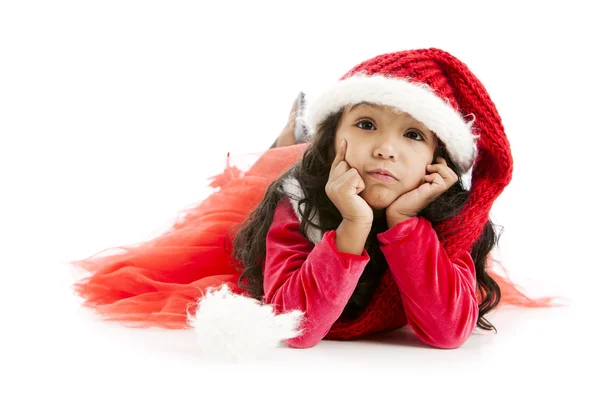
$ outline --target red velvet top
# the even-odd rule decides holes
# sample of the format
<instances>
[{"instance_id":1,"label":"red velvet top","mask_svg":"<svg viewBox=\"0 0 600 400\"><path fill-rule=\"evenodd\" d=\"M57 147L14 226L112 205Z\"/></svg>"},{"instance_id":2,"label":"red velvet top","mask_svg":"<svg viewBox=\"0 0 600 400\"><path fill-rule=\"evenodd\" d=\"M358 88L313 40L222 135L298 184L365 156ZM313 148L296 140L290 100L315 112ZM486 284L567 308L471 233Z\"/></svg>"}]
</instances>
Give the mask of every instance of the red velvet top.
<instances>
[{"instance_id":1,"label":"red velvet top","mask_svg":"<svg viewBox=\"0 0 600 400\"><path fill-rule=\"evenodd\" d=\"M463 344L474 330L478 317L478 305L476 295L476 280L474 263L468 251L463 251L454 261L450 261L430 222L423 217L414 217L378 234L378 240L391 272L400 290L405 321L425 344L441 348L456 348ZM288 198L284 198L278 205L266 241L266 255L263 267L265 301L274 306L277 313L298 309L306 312L301 335L286 342L291 347L307 348L315 345L324 338L341 314L370 258L365 250L359 255L338 252L335 243L335 230L325 231L321 241L314 245L300 232L300 223Z\"/></svg>"}]
</instances>

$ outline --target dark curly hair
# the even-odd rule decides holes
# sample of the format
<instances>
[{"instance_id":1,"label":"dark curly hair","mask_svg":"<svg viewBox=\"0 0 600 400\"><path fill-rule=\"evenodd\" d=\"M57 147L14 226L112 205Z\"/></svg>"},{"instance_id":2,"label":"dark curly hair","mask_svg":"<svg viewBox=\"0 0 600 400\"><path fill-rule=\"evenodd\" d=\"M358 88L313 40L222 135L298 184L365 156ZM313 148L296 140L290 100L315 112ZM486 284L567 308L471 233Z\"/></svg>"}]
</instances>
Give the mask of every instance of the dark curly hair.
<instances>
[{"instance_id":1,"label":"dark curly hair","mask_svg":"<svg viewBox=\"0 0 600 400\"><path fill-rule=\"evenodd\" d=\"M269 185L263 200L253 211L239 229L233 241L232 259L237 268L242 271L238 285L256 299L264 297L262 267L266 251L266 237L279 201L286 195L281 188L283 181L290 176L297 179L306 196L299 201L299 205L303 204L301 230L305 234L308 224L324 232L337 229L343 218L325 192L325 188L334 154L333 145L336 132L343 113L343 109L329 117L317 127L317 131L300 160ZM342 314L339 319L352 319L357 317L370 301L388 265L379 245L376 235L388 229L385 215L375 216L365 247L370 259L357 285ZM497 243L499 238L494 225L489 218L480 236L471 250L476 270L477 288L481 296L477 326L485 330L495 330L495 328L484 316L498 305L501 296L499 286L486 271L488 255ZM432 225L457 215L467 200L470 193L464 186L459 174L459 180L418 214L431 221ZM445 159L452 170L456 172L457 168L450 158L443 143L439 143L434 153L433 162L439 155ZM316 211L319 216L319 226L308 219Z\"/></svg>"}]
</instances>

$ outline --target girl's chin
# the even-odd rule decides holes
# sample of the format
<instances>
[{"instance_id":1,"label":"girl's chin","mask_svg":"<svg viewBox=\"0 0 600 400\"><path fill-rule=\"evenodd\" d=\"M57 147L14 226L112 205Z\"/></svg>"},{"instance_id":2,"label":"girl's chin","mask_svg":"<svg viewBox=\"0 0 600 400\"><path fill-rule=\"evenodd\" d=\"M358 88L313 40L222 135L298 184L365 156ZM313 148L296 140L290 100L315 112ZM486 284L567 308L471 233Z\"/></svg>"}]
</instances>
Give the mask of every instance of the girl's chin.
<instances>
[{"instance_id":1,"label":"girl's chin","mask_svg":"<svg viewBox=\"0 0 600 400\"><path fill-rule=\"evenodd\" d=\"M386 209L393 201L394 200L388 199L375 199L365 198L365 200L370 207L375 211L382 211Z\"/></svg>"},{"instance_id":2,"label":"girl's chin","mask_svg":"<svg viewBox=\"0 0 600 400\"><path fill-rule=\"evenodd\" d=\"M369 205L373 210L383 210L387 208L398 196L397 194L386 188L375 187L377 188L371 188L372 190L369 188L361 193L360 195Z\"/></svg>"}]
</instances>

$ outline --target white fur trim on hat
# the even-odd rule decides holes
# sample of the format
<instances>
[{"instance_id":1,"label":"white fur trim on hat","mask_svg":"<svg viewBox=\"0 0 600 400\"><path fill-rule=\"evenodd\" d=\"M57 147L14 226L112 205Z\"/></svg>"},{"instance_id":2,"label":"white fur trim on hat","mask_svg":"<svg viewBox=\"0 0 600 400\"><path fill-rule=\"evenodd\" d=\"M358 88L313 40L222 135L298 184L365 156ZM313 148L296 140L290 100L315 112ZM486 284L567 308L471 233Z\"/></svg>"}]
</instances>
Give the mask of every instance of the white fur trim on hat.
<instances>
[{"instance_id":1,"label":"white fur trim on hat","mask_svg":"<svg viewBox=\"0 0 600 400\"><path fill-rule=\"evenodd\" d=\"M471 128L474 121L466 122L458 111L453 108L447 101L439 97L430 87L423 83L411 82L405 79L380 75L368 75L360 73L339 81L326 90L313 102L307 101L305 123L311 134L315 134L317 125L324 121L329 115L338 111L346 106L363 102L368 102L380 105L390 106L407 113L433 131L446 146L450 156L462 173L466 172L473 164L477 154L475 140L478 136L473 134Z\"/></svg>"}]
</instances>

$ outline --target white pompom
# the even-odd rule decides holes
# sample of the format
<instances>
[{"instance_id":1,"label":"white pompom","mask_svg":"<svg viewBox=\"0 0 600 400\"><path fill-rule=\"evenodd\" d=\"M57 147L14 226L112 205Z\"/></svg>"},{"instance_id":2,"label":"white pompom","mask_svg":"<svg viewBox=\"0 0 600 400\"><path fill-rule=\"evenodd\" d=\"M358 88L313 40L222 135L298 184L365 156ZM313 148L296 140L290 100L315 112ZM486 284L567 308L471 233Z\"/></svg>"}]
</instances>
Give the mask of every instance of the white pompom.
<instances>
[{"instance_id":1,"label":"white pompom","mask_svg":"<svg viewBox=\"0 0 600 400\"><path fill-rule=\"evenodd\" d=\"M298 310L276 315L271 305L264 304L253 298L232 293L227 285L222 285L220 289L209 289L205 295L198 300L198 306L195 316L188 315L188 323L195 329L200 349L204 357L214 360L227 361L246 361L265 357L268 353L281 345L283 340L294 338L301 333L298 328L304 313Z\"/></svg>"}]
</instances>

